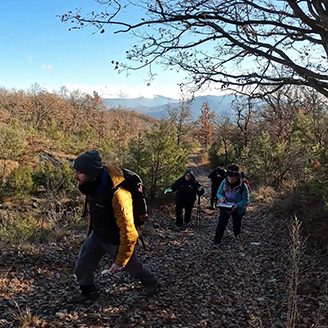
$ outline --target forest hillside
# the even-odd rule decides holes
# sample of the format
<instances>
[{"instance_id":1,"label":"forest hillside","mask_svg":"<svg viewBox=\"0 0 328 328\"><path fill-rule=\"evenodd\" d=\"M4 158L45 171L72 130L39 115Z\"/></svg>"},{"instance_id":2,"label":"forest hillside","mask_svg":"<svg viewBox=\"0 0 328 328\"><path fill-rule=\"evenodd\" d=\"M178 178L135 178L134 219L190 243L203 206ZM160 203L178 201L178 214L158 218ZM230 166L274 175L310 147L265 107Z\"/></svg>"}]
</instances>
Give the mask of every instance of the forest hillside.
<instances>
[{"instance_id":1,"label":"forest hillside","mask_svg":"<svg viewBox=\"0 0 328 328\"><path fill-rule=\"evenodd\" d=\"M327 167L328 117L324 100L307 90L289 90L290 94L271 95L265 105L250 101L235 103L234 118L215 115L206 102L202 104L199 117L193 120L187 105L170 109L167 119L158 120L132 112L106 109L97 94L89 95L63 90L57 95L35 86L27 91L1 89L0 94L0 282L0 327L289 327L326 327L328 287L327 282ZM148 249L137 246L141 260L150 267L161 283L161 289L153 298L140 298L141 285L124 272L112 275L102 275L101 271L109 266L111 260L105 256L96 273L101 292L99 301L81 306L69 304L68 299L77 289L74 279L74 266L80 246L86 235L87 222L82 218L83 198L77 190L70 161L83 152L95 148L99 150L105 162L132 169L141 175L145 185L150 209L150 219L141 229ZM251 183L251 200L243 222L241 238L237 240L232 235L230 222L221 247L215 250L212 245L219 210L209 210L210 184L208 174L219 162L239 164ZM191 227L179 232L174 229L174 195L163 195L163 191L183 173L186 167L190 167L206 190L201 202L201 225L195 225L196 207L193 211Z\"/></svg>"}]
</instances>

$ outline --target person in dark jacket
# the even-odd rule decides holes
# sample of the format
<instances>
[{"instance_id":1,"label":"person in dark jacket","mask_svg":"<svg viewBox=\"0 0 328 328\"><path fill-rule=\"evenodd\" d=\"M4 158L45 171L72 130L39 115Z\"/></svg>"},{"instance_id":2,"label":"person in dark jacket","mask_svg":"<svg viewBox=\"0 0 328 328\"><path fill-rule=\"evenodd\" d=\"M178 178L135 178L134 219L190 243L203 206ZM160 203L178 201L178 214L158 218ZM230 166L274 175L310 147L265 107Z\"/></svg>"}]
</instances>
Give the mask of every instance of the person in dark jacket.
<instances>
[{"instance_id":1,"label":"person in dark jacket","mask_svg":"<svg viewBox=\"0 0 328 328\"><path fill-rule=\"evenodd\" d=\"M249 193L247 185L241 179L238 165L230 165L227 169L227 178L223 180L221 184L217 193L218 198L220 203L232 203L232 208L228 209L220 209L219 221L216 230L214 241L214 247L218 247L220 244L226 227L230 216L232 216L233 222L233 229L235 237L238 237L240 233L242 219L245 214L247 205L249 200Z\"/></svg>"},{"instance_id":2,"label":"person in dark jacket","mask_svg":"<svg viewBox=\"0 0 328 328\"><path fill-rule=\"evenodd\" d=\"M132 195L126 190L120 187L114 194L112 190L124 180L123 172L120 168L113 166L103 167L101 156L97 150L92 150L82 154L76 158L73 164L75 171L75 177L79 184L79 189L87 198L87 212L90 218L89 227L91 232L83 243L76 263L75 270L76 279L82 293L70 299L71 303L82 303L88 300L94 300L97 296L97 290L94 279L94 273L103 255L107 253L113 258L113 262L107 272L112 273L118 272L124 270L133 275L141 281L145 287L142 294L145 296L151 296L157 292L159 286L155 277L138 259L135 248L138 236L134 223L132 200Z\"/></svg>"},{"instance_id":3,"label":"person in dark jacket","mask_svg":"<svg viewBox=\"0 0 328 328\"><path fill-rule=\"evenodd\" d=\"M210 208L213 209L217 206L217 202L218 200L217 196L217 192L221 183L225 178L226 176L226 172L224 163L220 163L216 169L211 172L208 176L209 179L211 179L211 193Z\"/></svg>"},{"instance_id":4,"label":"person in dark jacket","mask_svg":"<svg viewBox=\"0 0 328 328\"><path fill-rule=\"evenodd\" d=\"M187 228L189 225L191 218L192 209L194 205L196 199L196 195L200 196L204 194L204 189L196 179L191 169L187 169L182 177L181 177L174 182L170 188L172 193L177 191L176 198L176 229L181 230ZM183 208L185 212L184 223L183 221Z\"/></svg>"}]
</instances>

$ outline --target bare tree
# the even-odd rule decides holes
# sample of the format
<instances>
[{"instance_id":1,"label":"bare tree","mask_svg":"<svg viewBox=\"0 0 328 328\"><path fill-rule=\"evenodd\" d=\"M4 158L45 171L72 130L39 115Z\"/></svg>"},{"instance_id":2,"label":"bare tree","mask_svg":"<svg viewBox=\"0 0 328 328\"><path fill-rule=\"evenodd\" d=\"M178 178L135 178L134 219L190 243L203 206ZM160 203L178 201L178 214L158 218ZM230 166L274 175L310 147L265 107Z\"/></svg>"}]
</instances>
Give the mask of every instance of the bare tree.
<instances>
[{"instance_id":1,"label":"bare tree","mask_svg":"<svg viewBox=\"0 0 328 328\"><path fill-rule=\"evenodd\" d=\"M195 91L214 83L216 87L226 88L249 94L250 88L254 96L279 90L285 85L303 85L308 86L327 96L328 90L327 56L328 52L328 14L327 1L311 0L283 0L279 1L261 0L176 0L170 1L154 0L124 1L124 5L120 0L96 0L102 7L99 12L93 11L85 16L81 9L60 16L62 22L69 22L72 29L79 29L89 25L93 26L102 34L109 25L117 26L116 34L130 32L140 40L127 53L127 59L131 65L113 60L114 68L118 70L139 69L157 62L171 68L188 72L190 77L180 85L189 86ZM128 14L131 6L135 13L140 12L145 16L134 15L135 23L131 23L131 18ZM154 77L150 71L150 81Z\"/></svg>"},{"instance_id":2,"label":"bare tree","mask_svg":"<svg viewBox=\"0 0 328 328\"><path fill-rule=\"evenodd\" d=\"M251 134L254 127L254 116L256 115L256 111L252 102L252 99L248 97L247 99L241 98L239 102L234 102L234 108L236 113L237 119L236 123L238 128L240 132L238 136L240 147L240 151L237 153L240 153L242 148L247 147L249 142L251 138Z\"/></svg>"},{"instance_id":3,"label":"bare tree","mask_svg":"<svg viewBox=\"0 0 328 328\"><path fill-rule=\"evenodd\" d=\"M288 141L293 137L293 130L295 133L295 126L300 125L302 129L301 135L303 140L316 144L326 149L328 132L327 129L327 106L325 97L313 90L303 87L291 88L282 92L276 92L276 93L264 98L263 108L259 112L258 116L262 123L263 130L268 131L273 138Z\"/></svg>"},{"instance_id":4,"label":"bare tree","mask_svg":"<svg viewBox=\"0 0 328 328\"><path fill-rule=\"evenodd\" d=\"M200 109L200 114L196 123L197 128L196 132L196 136L197 138L205 149L211 144L213 136L214 127L214 123L213 123L215 116L215 114L211 109L208 103L209 102L203 102Z\"/></svg>"},{"instance_id":5,"label":"bare tree","mask_svg":"<svg viewBox=\"0 0 328 328\"><path fill-rule=\"evenodd\" d=\"M184 143L189 136L190 139L190 134L193 128L194 128L192 114L191 116L190 100L186 99L184 95L180 94L179 107L169 105L168 112L169 119L170 123L176 127L177 131L177 145L180 145L183 141Z\"/></svg>"},{"instance_id":6,"label":"bare tree","mask_svg":"<svg viewBox=\"0 0 328 328\"><path fill-rule=\"evenodd\" d=\"M301 102L300 96L297 90L289 90L281 92L276 92L276 93L264 98L265 102L262 108L259 113L259 117L262 121L263 130L268 132L273 139L288 140L291 138L292 127L295 123L300 106Z\"/></svg>"},{"instance_id":7,"label":"bare tree","mask_svg":"<svg viewBox=\"0 0 328 328\"><path fill-rule=\"evenodd\" d=\"M215 133L217 140L217 142L223 146L224 150L225 164L229 163L228 162L229 156L229 148L234 146L231 140L232 140L235 133L236 129L232 122L231 121L230 117L226 114L220 114L222 115L218 115L215 121Z\"/></svg>"}]
</instances>

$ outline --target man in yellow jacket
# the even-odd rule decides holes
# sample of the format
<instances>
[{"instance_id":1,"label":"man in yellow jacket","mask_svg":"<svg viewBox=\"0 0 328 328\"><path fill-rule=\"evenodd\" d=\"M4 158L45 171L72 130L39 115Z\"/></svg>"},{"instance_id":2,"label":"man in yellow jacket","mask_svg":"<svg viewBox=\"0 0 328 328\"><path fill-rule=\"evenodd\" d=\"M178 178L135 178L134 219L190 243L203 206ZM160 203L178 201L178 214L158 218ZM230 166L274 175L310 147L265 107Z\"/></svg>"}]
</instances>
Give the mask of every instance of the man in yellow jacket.
<instances>
[{"instance_id":1,"label":"man in yellow jacket","mask_svg":"<svg viewBox=\"0 0 328 328\"><path fill-rule=\"evenodd\" d=\"M75 272L76 278L81 290L81 294L71 299L72 303L82 303L88 300L94 300L97 296L97 290L94 280L94 274L99 262L104 254L109 253L114 260L113 264L108 271L114 273L123 269L133 275L141 281L145 287L142 294L145 296L152 296L158 291L158 284L156 279L152 273L139 261L135 250L138 234L134 224L132 201L132 196L127 190L120 188L113 194L112 189L125 180L121 168L111 166L103 167L101 156L97 150L92 150L84 153L77 157L73 164L75 171L75 177L79 184L79 189L87 198L87 211L90 217L89 228L90 233L83 243L76 263Z\"/></svg>"}]
</instances>

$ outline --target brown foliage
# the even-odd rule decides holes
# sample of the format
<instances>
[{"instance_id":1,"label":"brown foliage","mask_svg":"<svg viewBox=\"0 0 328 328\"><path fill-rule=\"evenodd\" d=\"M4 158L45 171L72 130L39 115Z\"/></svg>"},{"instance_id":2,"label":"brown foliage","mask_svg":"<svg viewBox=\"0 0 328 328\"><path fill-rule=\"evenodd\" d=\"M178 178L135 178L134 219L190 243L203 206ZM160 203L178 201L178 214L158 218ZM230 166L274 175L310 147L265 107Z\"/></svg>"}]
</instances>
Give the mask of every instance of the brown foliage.
<instances>
[{"instance_id":1,"label":"brown foliage","mask_svg":"<svg viewBox=\"0 0 328 328\"><path fill-rule=\"evenodd\" d=\"M197 138L200 142L203 147L206 148L212 143L214 127L214 123L213 122L215 117L215 113L211 110L209 105L208 102L204 102L201 106L200 111L200 115L197 124L196 136Z\"/></svg>"},{"instance_id":2,"label":"brown foliage","mask_svg":"<svg viewBox=\"0 0 328 328\"><path fill-rule=\"evenodd\" d=\"M157 120L133 112L121 110L108 110L104 105L99 95L95 91L92 95L86 95L79 92L74 92L68 95L60 95L48 92L36 86L29 91L0 89L0 121L8 125L13 119L19 122L22 129L32 128L33 132L27 134L26 141L28 145L24 159L31 158L40 152L51 152L65 150L71 153L77 153L89 148L96 148L104 141L115 146L126 146L129 141L134 138L142 131L151 126Z\"/></svg>"}]
</instances>

